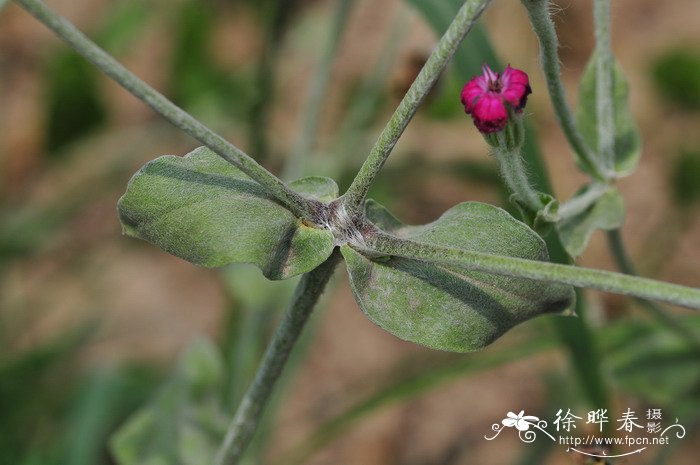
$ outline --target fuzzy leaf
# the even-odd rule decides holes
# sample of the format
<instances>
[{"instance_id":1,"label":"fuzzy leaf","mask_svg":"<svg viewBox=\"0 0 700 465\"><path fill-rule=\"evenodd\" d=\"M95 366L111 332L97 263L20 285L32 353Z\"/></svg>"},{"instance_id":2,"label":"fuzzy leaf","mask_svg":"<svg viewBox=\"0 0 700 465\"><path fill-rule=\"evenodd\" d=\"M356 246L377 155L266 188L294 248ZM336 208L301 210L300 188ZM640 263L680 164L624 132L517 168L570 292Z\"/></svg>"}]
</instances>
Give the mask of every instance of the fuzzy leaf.
<instances>
[{"instance_id":1,"label":"fuzzy leaf","mask_svg":"<svg viewBox=\"0 0 700 465\"><path fill-rule=\"evenodd\" d=\"M543 208L535 213L526 205L520 202L515 194L511 195L510 200L516 207L524 221L534 229L540 236L544 237L556 222L558 217L559 201L549 194L538 192Z\"/></svg>"},{"instance_id":2,"label":"fuzzy leaf","mask_svg":"<svg viewBox=\"0 0 700 465\"><path fill-rule=\"evenodd\" d=\"M572 257L578 257L586 248L591 236L596 229L611 230L621 227L624 219L624 204L622 196L615 189L611 188L606 192L589 208L583 212L558 224L558 230L563 246Z\"/></svg>"},{"instance_id":3,"label":"fuzzy leaf","mask_svg":"<svg viewBox=\"0 0 700 465\"><path fill-rule=\"evenodd\" d=\"M273 198L265 193L262 187L242 172L202 146L184 157L164 156L149 162L134 175L118 205L119 216L125 233L148 241L168 252L195 264L207 267L217 267L233 263L254 263L269 279L283 279L312 270L329 256L334 246L332 233L327 230L309 227ZM332 180L325 178L300 179L291 185L304 195L325 200L337 194L337 187Z\"/></svg>"},{"instance_id":4,"label":"fuzzy leaf","mask_svg":"<svg viewBox=\"0 0 700 465\"><path fill-rule=\"evenodd\" d=\"M334 180L326 177L316 176L304 178L294 181L289 184L291 188L305 196L311 198L325 202L331 201L338 197L339 193L338 187Z\"/></svg>"},{"instance_id":5,"label":"fuzzy leaf","mask_svg":"<svg viewBox=\"0 0 700 465\"><path fill-rule=\"evenodd\" d=\"M630 174L636 167L641 154L641 139L635 122L629 108L629 86L620 66L616 61L613 66L612 84L613 88L613 102L615 133L614 150L615 157L614 168L619 177ZM597 82L596 68L597 56L594 52L582 76L579 91L579 102L576 115L577 125L584 138L593 149L597 151L598 145L597 112L596 108Z\"/></svg>"},{"instance_id":6,"label":"fuzzy leaf","mask_svg":"<svg viewBox=\"0 0 700 465\"><path fill-rule=\"evenodd\" d=\"M371 258L345 244L341 249L346 261L354 295L363 311L374 323L400 338L436 349L458 352L480 350L517 324L541 314L562 312L572 307L574 296L571 286L544 283L532 280L502 276L397 257ZM473 202L462 203L449 210L433 223L421 226L407 226L399 224L382 206L370 201L367 208L369 219L392 234L418 242L468 250L538 260L548 260L545 244L536 233L501 209L490 205Z\"/></svg>"},{"instance_id":7,"label":"fuzzy leaf","mask_svg":"<svg viewBox=\"0 0 700 465\"><path fill-rule=\"evenodd\" d=\"M152 401L136 413L117 431L111 442L111 449L118 465L193 465L212 462L226 429L228 415L221 403L224 381L224 362L217 348L208 340L200 339L193 342L182 357L177 371Z\"/></svg>"}]
</instances>

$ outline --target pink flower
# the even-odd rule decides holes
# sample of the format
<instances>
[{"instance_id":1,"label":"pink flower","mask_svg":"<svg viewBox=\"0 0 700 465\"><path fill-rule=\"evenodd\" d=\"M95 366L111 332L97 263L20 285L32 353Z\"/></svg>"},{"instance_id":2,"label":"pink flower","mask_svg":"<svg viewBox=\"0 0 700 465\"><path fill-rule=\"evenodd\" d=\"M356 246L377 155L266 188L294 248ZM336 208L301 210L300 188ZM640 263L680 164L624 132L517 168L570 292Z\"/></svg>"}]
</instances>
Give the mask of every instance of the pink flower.
<instances>
[{"instance_id":1,"label":"pink flower","mask_svg":"<svg viewBox=\"0 0 700 465\"><path fill-rule=\"evenodd\" d=\"M524 107L531 90L527 74L520 70L507 66L503 73L494 73L488 65L484 64L482 68L483 74L472 78L464 87L461 94L461 101L465 108L465 112L471 115L476 126L482 133L488 134L500 131L506 126L508 119L508 106L519 113Z\"/></svg>"}]
</instances>

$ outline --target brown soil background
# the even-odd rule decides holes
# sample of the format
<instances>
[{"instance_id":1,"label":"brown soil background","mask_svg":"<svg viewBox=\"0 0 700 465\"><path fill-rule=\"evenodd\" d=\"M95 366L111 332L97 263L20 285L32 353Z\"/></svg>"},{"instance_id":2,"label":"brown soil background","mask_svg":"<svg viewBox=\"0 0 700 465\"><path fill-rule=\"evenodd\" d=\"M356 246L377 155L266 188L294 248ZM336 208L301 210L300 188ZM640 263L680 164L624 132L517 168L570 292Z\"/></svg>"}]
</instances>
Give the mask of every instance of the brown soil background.
<instances>
[{"instance_id":1,"label":"brown soil background","mask_svg":"<svg viewBox=\"0 0 700 465\"><path fill-rule=\"evenodd\" d=\"M61 44L39 24L12 4L0 17L0 195L15 206L40 205L93 181L92 200L73 214L68 225L49 239L29 258L12 262L0 281L0 311L11 317L15 349L27 348L86 319L99 319L100 331L78 362L86 366L114 364L137 358L173 363L178 352L197 334L218 335L224 311L222 286L216 272L200 269L121 235L114 207L132 172L145 162L163 153L185 153L196 144L165 124L140 103L105 78L99 82L110 107L110 127L72 149L69 167L48 163L42 153L44 128L42 65ZM699 120L666 106L653 91L649 77L650 59L673 45L700 45L700 1L614 0L613 47L631 83L631 105L644 139L644 153L638 170L619 184L628 208L624 234L642 273L686 285L700 284L700 215L696 213L681 224L669 209L669 160L684 144L700 146ZM535 357L450 383L414 401L400 404L375 414L313 458L308 464L511 464L526 451L513 435L489 443L482 438L505 412L540 409L546 400L543 376L569 376L564 354ZM284 463L280 454L329 417L381 384L389 370L425 356L427 350L398 340L368 322L354 303L343 271L338 271L329 304L316 315L320 325L307 357L286 398L287 404L278 421L270 457ZM554 120L537 61L537 44L518 1L500 0L484 16L501 58L530 72L534 92L527 109L536 125L558 197L568 198L586 179L575 168L564 138ZM284 45L276 100L271 123L274 149L283 154L293 143L308 80L312 77L322 31L305 30L297 23ZM399 0L358 0L334 70L334 82L355 81L368 72L399 8ZM419 113L406 132L389 163L420 149L438 160L461 156L488 157L485 146L468 120L434 121ZM565 82L574 105L576 84L592 47L590 1L560 2L556 17L561 39ZM234 66L251 64L262 42L248 14L234 2L222 19L214 51L223 65ZM429 221L460 200L499 201L491 190L435 180L417 204L402 203L398 216L410 222ZM168 31L156 21L138 44L119 59L157 89L165 82ZM100 19L107 0L72 0L48 2L84 29ZM394 73L397 77L410 54L429 52L436 38L416 14L410 13L411 32L406 38ZM342 112L342 85L332 87L325 106L320 146L328 141ZM612 269L603 235L597 233L580 264ZM605 320L621 303L618 297L590 292L594 318ZM300 22L326 21L331 3L322 0L311 5ZM697 464L698 443L689 437L673 464ZM240 127L221 128L231 140L245 148L245 131ZM121 166L116 179L105 183L98 175L111 166ZM460 445L466 449L453 461L441 460L447 450ZM547 464L574 463L564 453L552 455ZM527 330L518 328L495 344L501 344ZM397 101L385 106L386 117Z\"/></svg>"}]
</instances>

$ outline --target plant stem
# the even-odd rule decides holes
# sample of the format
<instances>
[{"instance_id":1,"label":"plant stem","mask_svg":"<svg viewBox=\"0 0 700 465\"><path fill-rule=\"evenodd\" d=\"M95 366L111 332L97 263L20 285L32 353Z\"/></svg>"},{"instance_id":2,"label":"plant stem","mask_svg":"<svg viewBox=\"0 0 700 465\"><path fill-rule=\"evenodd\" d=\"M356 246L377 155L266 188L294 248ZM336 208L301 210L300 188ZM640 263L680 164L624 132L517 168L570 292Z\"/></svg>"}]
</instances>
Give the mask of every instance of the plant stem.
<instances>
[{"instance_id":1,"label":"plant stem","mask_svg":"<svg viewBox=\"0 0 700 465\"><path fill-rule=\"evenodd\" d=\"M341 256L337 248L330 257L321 265L301 278L294 295L285 315L268 347L254 379L230 424L215 461L216 465L237 464L251 441L274 386L279 378L292 349L312 311L330 278Z\"/></svg>"},{"instance_id":2,"label":"plant stem","mask_svg":"<svg viewBox=\"0 0 700 465\"><path fill-rule=\"evenodd\" d=\"M697 350L700 350L700 341L696 335L686 327L672 315L656 304L642 299L635 299L640 305L644 309L660 323L676 333ZM624 245L621 233L619 229L608 231L607 235L609 248L617 266L620 271L628 275L637 275L636 269L630 258Z\"/></svg>"},{"instance_id":3,"label":"plant stem","mask_svg":"<svg viewBox=\"0 0 700 465\"><path fill-rule=\"evenodd\" d=\"M539 193L532 186L528 178L528 174L524 165L520 149L509 150L505 148L497 147L495 151L501 174L507 186L519 201L534 212L540 211L544 206Z\"/></svg>"},{"instance_id":4,"label":"plant stem","mask_svg":"<svg viewBox=\"0 0 700 465\"><path fill-rule=\"evenodd\" d=\"M77 29L74 25L49 8L40 0L16 0L22 7L62 38L81 55L92 63L123 87L173 124L187 133L248 175L264 187L268 193L282 202L296 215L313 220L313 213L310 202L292 190L284 183L246 154L194 118L129 71Z\"/></svg>"},{"instance_id":5,"label":"plant stem","mask_svg":"<svg viewBox=\"0 0 700 465\"><path fill-rule=\"evenodd\" d=\"M561 221L567 220L584 212L590 207L610 189L609 185L601 183L593 182L584 193L575 196L562 204L559 209L558 214Z\"/></svg>"},{"instance_id":6,"label":"plant stem","mask_svg":"<svg viewBox=\"0 0 700 465\"><path fill-rule=\"evenodd\" d=\"M614 172L614 154L615 128L613 98L613 60L610 42L610 0L594 0L594 21L596 44L595 48L596 64L596 106L597 120L598 150L603 165L608 172Z\"/></svg>"},{"instance_id":7,"label":"plant stem","mask_svg":"<svg viewBox=\"0 0 700 465\"><path fill-rule=\"evenodd\" d=\"M326 38L319 65L309 89L308 98L305 105L302 119L297 138L286 164L284 179L295 179L303 175L308 156L312 149L317 132L322 108L331 76L333 65L340 41L347 24L353 0L337 0L329 33L330 37Z\"/></svg>"},{"instance_id":8,"label":"plant stem","mask_svg":"<svg viewBox=\"0 0 700 465\"><path fill-rule=\"evenodd\" d=\"M540 59L552 104L559 123L570 145L581 161L597 180L606 181L606 172L600 163L596 154L588 147L576 126L566 98L566 93L561 78L560 64L558 54L558 41L554 25L549 13L549 0L521 0L527 11L532 27L538 38L540 46Z\"/></svg>"},{"instance_id":9,"label":"plant stem","mask_svg":"<svg viewBox=\"0 0 700 465\"><path fill-rule=\"evenodd\" d=\"M433 86L460 44L481 14L489 4L491 0L467 0L461 8L431 54L426 63L402 100L379 137L367 158L344 196L344 201L348 210L352 214L361 214L362 205L373 182L386 161L399 138L416 112L422 101Z\"/></svg>"},{"instance_id":10,"label":"plant stem","mask_svg":"<svg viewBox=\"0 0 700 465\"><path fill-rule=\"evenodd\" d=\"M392 255L455 266L502 275L566 284L578 287L593 288L608 292L661 301L700 310L700 289L692 288L613 272L518 258L431 245L398 238L381 232L377 232L366 241L371 251Z\"/></svg>"}]
</instances>

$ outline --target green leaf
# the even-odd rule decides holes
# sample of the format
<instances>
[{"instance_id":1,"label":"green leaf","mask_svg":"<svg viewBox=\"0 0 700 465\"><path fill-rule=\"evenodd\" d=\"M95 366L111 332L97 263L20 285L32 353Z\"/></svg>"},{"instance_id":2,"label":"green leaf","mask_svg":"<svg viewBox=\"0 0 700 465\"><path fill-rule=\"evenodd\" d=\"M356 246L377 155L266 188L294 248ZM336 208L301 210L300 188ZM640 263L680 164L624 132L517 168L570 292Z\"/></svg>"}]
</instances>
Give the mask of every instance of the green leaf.
<instances>
[{"instance_id":1,"label":"green leaf","mask_svg":"<svg viewBox=\"0 0 700 465\"><path fill-rule=\"evenodd\" d=\"M557 225L560 238L564 247L572 257L578 257L586 248L591 236L596 229L611 230L621 227L624 219L624 200L617 190L610 188L590 207L581 213L563 221ZM587 186L578 195L585 194Z\"/></svg>"},{"instance_id":2,"label":"green leaf","mask_svg":"<svg viewBox=\"0 0 700 465\"><path fill-rule=\"evenodd\" d=\"M339 196L339 190L337 185L334 180L326 177L316 176L311 176L294 181L290 183L290 187L296 191L307 197L326 202L330 202Z\"/></svg>"},{"instance_id":3,"label":"green leaf","mask_svg":"<svg viewBox=\"0 0 700 465\"><path fill-rule=\"evenodd\" d=\"M125 233L148 241L174 255L201 266L216 267L234 263L252 263L259 267L268 279L283 279L310 271L324 261L332 252L334 241L331 231L308 226L273 198L265 193L264 189L245 174L202 146L184 157L164 156L151 161L135 174L118 204L118 211ZM331 179L312 178L294 182L293 186L303 195L324 199L337 195L337 187Z\"/></svg>"},{"instance_id":4,"label":"green leaf","mask_svg":"<svg viewBox=\"0 0 700 465\"><path fill-rule=\"evenodd\" d=\"M635 122L629 108L629 86L619 65L616 61L613 66L612 84L613 88L613 104L615 131L614 152L615 156L614 168L619 177L630 174L637 166L641 153L641 139ZM582 76L579 91L579 102L576 115L577 124L584 138L593 150L597 150L598 146L597 112L596 107L597 81L596 68L597 56L594 52ZM578 166L584 166L580 162Z\"/></svg>"},{"instance_id":5,"label":"green leaf","mask_svg":"<svg viewBox=\"0 0 700 465\"><path fill-rule=\"evenodd\" d=\"M526 279L513 278L397 257L373 259L347 245L340 248L346 260L353 292L361 308L374 323L400 338L436 349L458 352L480 350L517 324L543 313L561 312L571 307L574 299L573 289L569 286L549 284ZM536 260L548 260L545 244L536 233L501 209L493 206L474 202L462 203L449 210L433 223L421 226L407 226L398 224L382 207L370 201L368 211L370 220L394 235L415 241L435 245Z\"/></svg>"},{"instance_id":6,"label":"green leaf","mask_svg":"<svg viewBox=\"0 0 700 465\"><path fill-rule=\"evenodd\" d=\"M539 192L539 196L542 207L539 211L533 212L528 205L521 203L516 194L511 195L510 200L516 207L524 221L543 237L549 232L558 219L559 201L550 194Z\"/></svg>"},{"instance_id":7,"label":"green leaf","mask_svg":"<svg viewBox=\"0 0 700 465\"><path fill-rule=\"evenodd\" d=\"M134 414L112 439L111 448L114 456L120 465L196 465L204 463L212 463L220 441L224 435L227 423L227 414L221 406L221 395L224 378L224 366L222 358L215 346L209 340L199 339L192 343L182 358L178 370L152 402Z\"/></svg>"}]
</instances>

